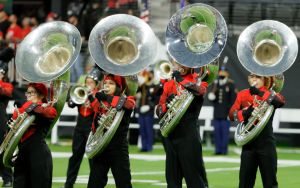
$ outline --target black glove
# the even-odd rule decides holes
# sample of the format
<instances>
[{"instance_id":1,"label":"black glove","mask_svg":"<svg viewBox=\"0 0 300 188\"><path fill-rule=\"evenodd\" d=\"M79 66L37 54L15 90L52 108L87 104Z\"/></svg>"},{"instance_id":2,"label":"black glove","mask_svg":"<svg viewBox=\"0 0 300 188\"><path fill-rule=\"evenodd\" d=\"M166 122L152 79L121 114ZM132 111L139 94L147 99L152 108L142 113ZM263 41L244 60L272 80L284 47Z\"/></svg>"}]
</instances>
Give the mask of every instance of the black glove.
<instances>
[{"instance_id":1,"label":"black glove","mask_svg":"<svg viewBox=\"0 0 300 188\"><path fill-rule=\"evenodd\" d=\"M176 95L172 94L168 96L166 100L167 104L168 104L176 97L174 96Z\"/></svg>"},{"instance_id":2,"label":"black glove","mask_svg":"<svg viewBox=\"0 0 300 188\"><path fill-rule=\"evenodd\" d=\"M163 92L163 85L161 84L157 86L156 86L153 93L157 96L161 96Z\"/></svg>"},{"instance_id":3,"label":"black glove","mask_svg":"<svg viewBox=\"0 0 300 188\"><path fill-rule=\"evenodd\" d=\"M68 103L67 103L70 108L75 108L73 107L79 106L79 105L75 103L70 99L69 99Z\"/></svg>"},{"instance_id":4,"label":"black glove","mask_svg":"<svg viewBox=\"0 0 300 188\"><path fill-rule=\"evenodd\" d=\"M88 100L92 103L95 99L93 95L88 95Z\"/></svg>"},{"instance_id":5,"label":"black glove","mask_svg":"<svg viewBox=\"0 0 300 188\"><path fill-rule=\"evenodd\" d=\"M252 106L250 106L245 110L243 110L242 115L244 119L244 121L247 121L248 119L251 115L254 109Z\"/></svg>"},{"instance_id":6,"label":"black glove","mask_svg":"<svg viewBox=\"0 0 300 188\"><path fill-rule=\"evenodd\" d=\"M102 92L97 92L95 96L98 100L99 101L106 101L110 103L111 101L112 103L112 100L113 96L110 96Z\"/></svg>"},{"instance_id":7,"label":"black glove","mask_svg":"<svg viewBox=\"0 0 300 188\"><path fill-rule=\"evenodd\" d=\"M30 115L32 115L34 113L34 109L39 105L35 103L33 103L27 108L26 108L25 112L29 114Z\"/></svg>"},{"instance_id":8,"label":"black glove","mask_svg":"<svg viewBox=\"0 0 300 188\"><path fill-rule=\"evenodd\" d=\"M184 80L180 74L180 72L178 71L174 71L172 74L172 78L176 78L174 79L178 82L180 82Z\"/></svg>"},{"instance_id":9,"label":"black glove","mask_svg":"<svg viewBox=\"0 0 300 188\"><path fill-rule=\"evenodd\" d=\"M261 97L265 94L263 93L265 92L261 91L254 86L251 86L250 89L250 94L253 95L257 95Z\"/></svg>"}]
</instances>

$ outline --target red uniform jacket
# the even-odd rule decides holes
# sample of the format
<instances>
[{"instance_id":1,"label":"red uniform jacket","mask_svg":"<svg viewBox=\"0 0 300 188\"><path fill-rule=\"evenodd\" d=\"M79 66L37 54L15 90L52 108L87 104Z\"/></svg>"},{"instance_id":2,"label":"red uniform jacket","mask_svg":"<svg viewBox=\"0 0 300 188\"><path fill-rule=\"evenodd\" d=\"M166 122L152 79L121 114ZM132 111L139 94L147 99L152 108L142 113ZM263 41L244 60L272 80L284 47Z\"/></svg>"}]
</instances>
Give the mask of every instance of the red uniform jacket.
<instances>
[{"instance_id":1,"label":"red uniform jacket","mask_svg":"<svg viewBox=\"0 0 300 188\"><path fill-rule=\"evenodd\" d=\"M5 95L3 96L11 97L13 92L13 86L12 84L7 82L2 82L4 81L0 80L0 95Z\"/></svg>"},{"instance_id":2,"label":"red uniform jacket","mask_svg":"<svg viewBox=\"0 0 300 188\"><path fill-rule=\"evenodd\" d=\"M91 104L91 105L95 113L94 118L95 120L99 114L104 114L107 112L107 108L113 107L114 108L116 107L120 98L120 96L113 96L112 102L110 103L109 103L106 101L102 101L102 103L100 103L96 98ZM123 105L124 108L127 109L131 110L134 109L135 105L135 100L134 96L127 96L125 101ZM95 132L96 130L95 121L94 121L92 125L92 131ZM103 106L102 105L102 104L106 106L105 107Z\"/></svg>"},{"instance_id":3,"label":"red uniform jacket","mask_svg":"<svg viewBox=\"0 0 300 188\"><path fill-rule=\"evenodd\" d=\"M90 101L88 101L82 105L81 104L78 108L78 112L79 112L81 116L85 117L89 116L94 113L93 108L90 103ZM96 95L94 94L98 91L96 89L92 91L94 97Z\"/></svg>"},{"instance_id":4,"label":"red uniform jacket","mask_svg":"<svg viewBox=\"0 0 300 188\"><path fill-rule=\"evenodd\" d=\"M40 105L35 108L39 108L35 110L37 111L36 116L40 116L44 118L50 119L54 119L57 115L57 112L55 108L51 106L49 106L45 107L39 106L43 104L42 102L38 102L37 104ZM34 127L29 127L21 139L21 143L23 142L30 137L36 132L36 128ZM25 111L32 103L31 101L27 101L27 102L23 104L21 108L19 108L19 112L21 113L25 112ZM17 118L17 113L18 112L14 111L12 118L15 119ZM42 126L44 125L39 125Z\"/></svg>"},{"instance_id":5,"label":"red uniform jacket","mask_svg":"<svg viewBox=\"0 0 300 188\"><path fill-rule=\"evenodd\" d=\"M249 106L253 105L253 107L256 107L258 105L254 103L254 96L251 95L249 89L244 89L246 90L243 90L238 93L235 101L229 112L229 116L230 120L234 121L235 118L234 115L236 112L236 117L239 122L245 121L242 114L243 110L247 109ZM255 95L256 99L259 100L264 101L268 99L271 95L271 93L267 88L263 86L264 87L259 88L259 90L265 92L263 96L262 97ZM283 104L285 103L285 99L284 98L281 94L277 93L275 96L276 100L278 100Z\"/></svg>"},{"instance_id":6,"label":"red uniform jacket","mask_svg":"<svg viewBox=\"0 0 300 188\"><path fill-rule=\"evenodd\" d=\"M176 95L178 94L175 80L170 80L164 83L163 92L160 98L158 107L161 108L163 113L165 113L167 110L167 106L166 102L168 97L173 94ZM188 74L183 76L182 76L184 80L177 84L180 88L185 88L183 87L191 83L195 84L197 82L197 78L196 74ZM208 86L207 82L201 82L201 83L197 92L200 94L198 95L203 95L206 93L207 87Z\"/></svg>"}]
</instances>

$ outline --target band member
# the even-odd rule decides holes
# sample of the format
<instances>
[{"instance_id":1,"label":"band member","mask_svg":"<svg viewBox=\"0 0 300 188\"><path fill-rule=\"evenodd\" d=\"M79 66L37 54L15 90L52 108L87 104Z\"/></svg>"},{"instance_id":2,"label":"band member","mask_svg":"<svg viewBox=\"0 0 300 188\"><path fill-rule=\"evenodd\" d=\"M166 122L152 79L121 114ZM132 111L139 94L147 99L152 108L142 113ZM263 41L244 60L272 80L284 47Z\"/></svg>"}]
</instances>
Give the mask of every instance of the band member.
<instances>
[{"instance_id":1,"label":"band member","mask_svg":"<svg viewBox=\"0 0 300 188\"><path fill-rule=\"evenodd\" d=\"M250 187L254 187L256 176L257 168L259 167L263 184L263 187L278 187L277 176L276 178L277 166L277 155L274 135L273 132L272 123L274 112L271 117L262 131L256 138L242 147L241 162L240 166L239 181L239 188ZM248 89L243 90L238 93L235 102L230 110L229 116L231 120L239 123L242 122L246 123L251 115L254 109L257 105L256 100L265 101L272 105L276 108L282 107L285 103L285 99L281 94L270 91L265 87L265 82L267 78L253 74L248 75L248 81L251 87Z\"/></svg>"},{"instance_id":2,"label":"band member","mask_svg":"<svg viewBox=\"0 0 300 188\"><path fill-rule=\"evenodd\" d=\"M6 125L8 118L6 111L7 106L9 101L12 96L14 88L12 84L8 82L7 76L8 68L8 63L13 56L14 53L12 49L8 48L9 49L4 49L0 51L0 143L2 143L4 139L4 136L7 130L7 126ZM3 156L1 154L0 159L0 169L2 177L3 183L2 187L11 187L12 185L12 169L8 168L7 168L3 165L2 158Z\"/></svg>"},{"instance_id":3,"label":"band member","mask_svg":"<svg viewBox=\"0 0 300 188\"><path fill-rule=\"evenodd\" d=\"M129 127L130 116L133 109L135 105L135 101L133 96L127 96L123 95L123 91L127 89L126 83L124 78L119 76L109 74L105 76L103 80L103 84L104 92L97 92L95 96L96 99L90 98L92 102L92 106L95 112L94 121L92 125L92 131L95 132L97 127L97 121L101 115L105 114L111 106L117 110L125 109L125 113L117 130L112 139L105 149L99 154L95 156L92 160L92 165L89 178L88 184L88 188L103 188L107 184L108 178L107 174L110 168L115 180L116 187L121 188L127 188L132 187L131 182L130 166L128 148L128 144L127 135Z\"/></svg>"},{"instance_id":4,"label":"band member","mask_svg":"<svg viewBox=\"0 0 300 188\"><path fill-rule=\"evenodd\" d=\"M24 103L21 108L18 109L20 113L26 112L30 115L35 115L35 120L26 131L22 137L20 141L18 146L19 150L18 156L15 162L14 173L14 180L13 184L14 188L41 188L39 187L51 188L52 182L52 177L53 165L51 153L45 141L45 138L50 128L53 119L57 116L57 112L55 108L47 104L47 97L48 91L46 85L42 83L29 83L27 91L25 94L27 98L27 102ZM16 119L18 115L17 111L14 111L13 115L13 119Z\"/></svg>"},{"instance_id":5,"label":"band member","mask_svg":"<svg viewBox=\"0 0 300 188\"><path fill-rule=\"evenodd\" d=\"M66 183L65 182L64 188L73 188L73 184L75 183L82 160L85 152L85 148L86 144L91 128L92 122L93 122L94 112L88 99L84 104L78 105L70 99L67 105L73 109L76 105L78 109L78 114L77 123L74 130L72 144L72 155L69 160ZM86 86L94 97L99 87L97 87L102 75L101 71L97 68L95 68L86 76L85 83L85 88ZM91 161L88 162L91 168Z\"/></svg>"},{"instance_id":6,"label":"band member","mask_svg":"<svg viewBox=\"0 0 300 188\"><path fill-rule=\"evenodd\" d=\"M208 99L212 102L214 109L214 116L213 122L214 130L215 152L216 155L225 155L228 153L229 131L230 125L230 121L228 120L228 116L230 108L234 102L236 95L235 86L233 80L229 79L229 73L225 66L221 66L220 70L218 74L218 79L216 79L213 86L212 91L208 93Z\"/></svg>"},{"instance_id":7,"label":"band member","mask_svg":"<svg viewBox=\"0 0 300 188\"><path fill-rule=\"evenodd\" d=\"M208 84L202 80L201 84L197 82L197 75L193 73L193 69L182 66L176 63L173 63L176 70L172 75L174 79L168 81L164 83L163 91L156 111L157 115L161 118L167 111L167 104L178 94L178 87L189 90L195 97L185 113L182 117L178 124L170 134L165 138L166 162L166 180L169 188L182 187L182 180L184 177L187 187L193 187L202 188L208 186L202 153L202 148L199 127L197 122L201 108L203 104L203 96L206 92Z\"/></svg>"}]
</instances>

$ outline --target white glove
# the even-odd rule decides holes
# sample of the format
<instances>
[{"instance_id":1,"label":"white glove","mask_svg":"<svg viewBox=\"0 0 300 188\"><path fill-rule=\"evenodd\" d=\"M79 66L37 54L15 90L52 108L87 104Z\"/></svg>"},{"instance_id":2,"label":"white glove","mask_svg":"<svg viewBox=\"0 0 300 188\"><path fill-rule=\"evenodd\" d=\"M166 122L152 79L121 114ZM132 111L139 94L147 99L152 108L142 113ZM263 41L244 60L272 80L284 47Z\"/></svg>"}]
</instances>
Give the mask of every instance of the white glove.
<instances>
[{"instance_id":1,"label":"white glove","mask_svg":"<svg viewBox=\"0 0 300 188\"><path fill-rule=\"evenodd\" d=\"M150 106L148 105L143 105L142 107L141 105L140 111L141 113L145 113L149 111L150 110Z\"/></svg>"},{"instance_id":2,"label":"white glove","mask_svg":"<svg viewBox=\"0 0 300 188\"><path fill-rule=\"evenodd\" d=\"M214 101L216 99L216 95L212 92L209 92L208 97L208 98L210 101Z\"/></svg>"}]
</instances>

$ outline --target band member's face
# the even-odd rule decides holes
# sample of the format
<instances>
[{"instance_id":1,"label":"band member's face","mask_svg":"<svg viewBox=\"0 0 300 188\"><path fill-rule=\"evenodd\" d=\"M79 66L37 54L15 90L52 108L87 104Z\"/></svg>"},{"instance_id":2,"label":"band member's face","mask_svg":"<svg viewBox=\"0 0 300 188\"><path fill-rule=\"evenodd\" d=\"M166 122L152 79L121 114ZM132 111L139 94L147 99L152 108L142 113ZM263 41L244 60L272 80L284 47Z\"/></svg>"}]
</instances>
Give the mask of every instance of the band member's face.
<instances>
[{"instance_id":1,"label":"band member's face","mask_svg":"<svg viewBox=\"0 0 300 188\"><path fill-rule=\"evenodd\" d=\"M104 80L103 85L103 89L105 89L104 92L105 94L112 95L115 93L116 89L116 83L112 80Z\"/></svg>"},{"instance_id":2,"label":"band member's face","mask_svg":"<svg viewBox=\"0 0 300 188\"><path fill-rule=\"evenodd\" d=\"M190 68L188 67L183 66L177 63L173 63L174 69L180 72L181 75L186 75L190 70Z\"/></svg>"},{"instance_id":3,"label":"band member's face","mask_svg":"<svg viewBox=\"0 0 300 188\"><path fill-rule=\"evenodd\" d=\"M27 97L27 101L32 101L30 102L36 103L42 100L43 96L39 95L34 87L28 87L27 92L25 92L25 96Z\"/></svg>"},{"instance_id":4,"label":"band member's face","mask_svg":"<svg viewBox=\"0 0 300 188\"><path fill-rule=\"evenodd\" d=\"M96 87L96 83L93 79L88 77L87 79L86 77L85 85L86 83L86 87L88 87L91 91L95 89Z\"/></svg>"},{"instance_id":5,"label":"band member's face","mask_svg":"<svg viewBox=\"0 0 300 188\"><path fill-rule=\"evenodd\" d=\"M263 86L264 84L264 77L252 74L248 76L248 81L251 87L252 86L256 86L254 87L259 88Z\"/></svg>"}]
</instances>

